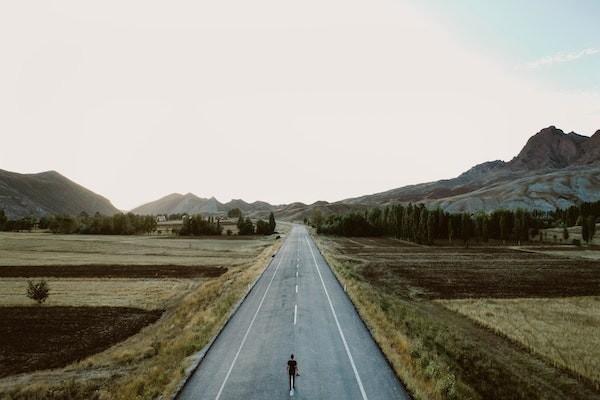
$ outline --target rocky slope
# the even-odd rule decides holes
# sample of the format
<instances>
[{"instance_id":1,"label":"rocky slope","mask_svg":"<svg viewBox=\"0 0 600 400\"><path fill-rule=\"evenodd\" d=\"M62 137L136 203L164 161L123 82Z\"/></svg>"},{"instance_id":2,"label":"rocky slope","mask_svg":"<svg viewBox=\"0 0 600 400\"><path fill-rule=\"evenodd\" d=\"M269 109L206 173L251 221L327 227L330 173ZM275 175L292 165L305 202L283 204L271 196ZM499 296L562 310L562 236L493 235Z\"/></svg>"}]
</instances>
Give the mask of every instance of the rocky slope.
<instances>
[{"instance_id":1,"label":"rocky slope","mask_svg":"<svg viewBox=\"0 0 600 400\"><path fill-rule=\"evenodd\" d=\"M498 160L479 164L456 178L403 187L375 194L344 200L340 203L349 204L383 205L398 202L423 202L433 207L438 206L450 211L489 211L500 208L514 209L519 208L549 210L559 207L566 207L581 201L593 201L600 200L600 130L590 137L580 135L573 132L567 134L551 125L531 137L518 155L508 162Z\"/></svg>"},{"instance_id":2,"label":"rocky slope","mask_svg":"<svg viewBox=\"0 0 600 400\"><path fill-rule=\"evenodd\" d=\"M213 197L207 199L199 197L192 193L183 194L173 193L155 201L149 202L130 211L134 213L149 215L186 213L191 214L218 215L224 214L231 209L238 208L246 215L257 216L265 216L278 207L259 201L251 203L246 202L240 199L235 199L223 204Z\"/></svg>"}]
</instances>

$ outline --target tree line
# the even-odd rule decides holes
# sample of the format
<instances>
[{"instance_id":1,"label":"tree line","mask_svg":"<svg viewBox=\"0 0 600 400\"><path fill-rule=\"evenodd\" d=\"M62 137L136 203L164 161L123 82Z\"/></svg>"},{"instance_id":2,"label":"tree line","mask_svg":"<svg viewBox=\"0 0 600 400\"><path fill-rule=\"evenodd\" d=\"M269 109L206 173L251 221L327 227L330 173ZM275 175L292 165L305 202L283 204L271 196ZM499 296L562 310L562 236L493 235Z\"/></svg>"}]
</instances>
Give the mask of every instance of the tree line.
<instances>
[{"instance_id":1,"label":"tree line","mask_svg":"<svg viewBox=\"0 0 600 400\"><path fill-rule=\"evenodd\" d=\"M259 218L255 225L249 217L244 218L243 214L237 209L240 213L236 212L237 215L239 215L237 224L238 230L238 235L250 235L254 234L261 235L269 235L274 233L276 228L276 224L275 217L272 211L269 215L269 220L265 221Z\"/></svg>"},{"instance_id":2,"label":"tree line","mask_svg":"<svg viewBox=\"0 0 600 400\"><path fill-rule=\"evenodd\" d=\"M497 210L490 213L448 213L440 209L429 210L422 204L394 205L381 208L374 208L361 212L356 212L340 215L333 214L324 219L319 212L314 212L310 219L311 224L317 228L318 233L331 234L342 236L389 236L422 244L432 244L437 240L460 241L467 245L473 240L484 243L491 239L503 241L520 242L528 241L531 236L537 235L540 229L554 227L563 227L563 239L568 239L567 227L577 225L582 227L583 241L590 242L594 237L596 221L600 215L600 202L583 204L550 212L518 210Z\"/></svg>"},{"instance_id":3,"label":"tree line","mask_svg":"<svg viewBox=\"0 0 600 400\"><path fill-rule=\"evenodd\" d=\"M36 227L43 230L49 230L53 233L68 234L130 235L141 234L149 234L155 231L157 226L156 217L148 215L138 215L131 213L124 214L120 213L112 216L107 216L97 213L91 216L83 212L77 216L60 215L37 218L29 217L13 220L8 219L3 210L0 210L0 231L29 231ZM219 218L211 216L205 217L199 215L172 214L168 216L167 220L182 220L182 226L179 235L186 236L219 235L223 234L223 227ZM237 225L240 235L269 235L275 232L276 224L274 214L270 213L268 221L260 219L255 223L248 217L244 218L240 211Z\"/></svg>"}]
</instances>

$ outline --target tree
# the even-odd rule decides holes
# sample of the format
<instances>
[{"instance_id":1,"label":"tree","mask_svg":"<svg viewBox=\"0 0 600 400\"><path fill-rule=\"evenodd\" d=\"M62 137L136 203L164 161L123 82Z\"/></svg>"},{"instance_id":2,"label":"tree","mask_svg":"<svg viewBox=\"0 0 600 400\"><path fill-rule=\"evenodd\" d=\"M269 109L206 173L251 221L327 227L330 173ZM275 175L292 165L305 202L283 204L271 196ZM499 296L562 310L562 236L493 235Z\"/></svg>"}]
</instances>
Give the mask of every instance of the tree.
<instances>
[{"instance_id":1,"label":"tree","mask_svg":"<svg viewBox=\"0 0 600 400\"><path fill-rule=\"evenodd\" d=\"M228 211L227 216L230 218L238 218L242 216L242 211L238 208L233 208Z\"/></svg>"},{"instance_id":2,"label":"tree","mask_svg":"<svg viewBox=\"0 0 600 400\"><path fill-rule=\"evenodd\" d=\"M254 234L254 226L252 222L248 216L245 220L241 217L238 221L238 235L250 235Z\"/></svg>"},{"instance_id":3,"label":"tree","mask_svg":"<svg viewBox=\"0 0 600 400\"><path fill-rule=\"evenodd\" d=\"M578 225L582 226L581 227L581 233L583 241L587 242L588 244L590 240L589 233L589 224L587 223L587 219L584 219L580 217L578 220Z\"/></svg>"},{"instance_id":4,"label":"tree","mask_svg":"<svg viewBox=\"0 0 600 400\"><path fill-rule=\"evenodd\" d=\"M505 213L502 213L499 218L499 222L500 238L504 243L508 238L509 234L508 220L507 217Z\"/></svg>"},{"instance_id":5,"label":"tree","mask_svg":"<svg viewBox=\"0 0 600 400\"><path fill-rule=\"evenodd\" d=\"M276 223L275 218L273 213L272 211L269 215L269 222L270 234L274 233L276 228Z\"/></svg>"},{"instance_id":6,"label":"tree","mask_svg":"<svg viewBox=\"0 0 600 400\"><path fill-rule=\"evenodd\" d=\"M256 222L256 234L261 235L269 235L273 233L271 229L270 224L265 221L261 219Z\"/></svg>"},{"instance_id":7,"label":"tree","mask_svg":"<svg viewBox=\"0 0 600 400\"><path fill-rule=\"evenodd\" d=\"M427 242L428 244L432 244L434 243L435 235L436 235L435 230L436 223L435 219L435 215L433 213L429 213L427 221Z\"/></svg>"},{"instance_id":8,"label":"tree","mask_svg":"<svg viewBox=\"0 0 600 400\"><path fill-rule=\"evenodd\" d=\"M28 282L27 297L35 301L39 304L41 304L45 302L49 296L50 289L45 280L42 280L37 283L33 283L30 279Z\"/></svg>"},{"instance_id":9,"label":"tree","mask_svg":"<svg viewBox=\"0 0 600 400\"><path fill-rule=\"evenodd\" d=\"M563 229L563 238L566 242L569 238L569 232L566 226L564 226Z\"/></svg>"},{"instance_id":10,"label":"tree","mask_svg":"<svg viewBox=\"0 0 600 400\"><path fill-rule=\"evenodd\" d=\"M582 236L585 241L589 244L592 241L595 234L596 226L596 219L593 215L589 215L591 216L586 217L583 224L582 229ZM585 227L586 233L587 233L585 237L583 237L583 233Z\"/></svg>"},{"instance_id":11,"label":"tree","mask_svg":"<svg viewBox=\"0 0 600 400\"><path fill-rule=\"evenodd\" d=\"M0 209L0 231L6 230L5 229L8 219L5 214L4 210Z\"/></svg>"},{"instance_id":12,"label":"tree","mask_svg":"<svg viewBox=\"0 0 600 400\"><path fill-rule=\"evenodd\" d=\"M320 209L316 208L314 208L311 215L310 219L311 223L314 227L319 228L323 222L323 218Z\"/></svg>"},{"instance_id":13,"label":"tree","mask_svg":"<svg viewBox=\"0 0 600 400\"><path fill-rule=\"evenodd\" d=\"M465 246L468 247L470 238L471 238L472 234L472 223L471 216L467 213L463 213L461 219L461 235Z\"/></svg>"}]
</instances>

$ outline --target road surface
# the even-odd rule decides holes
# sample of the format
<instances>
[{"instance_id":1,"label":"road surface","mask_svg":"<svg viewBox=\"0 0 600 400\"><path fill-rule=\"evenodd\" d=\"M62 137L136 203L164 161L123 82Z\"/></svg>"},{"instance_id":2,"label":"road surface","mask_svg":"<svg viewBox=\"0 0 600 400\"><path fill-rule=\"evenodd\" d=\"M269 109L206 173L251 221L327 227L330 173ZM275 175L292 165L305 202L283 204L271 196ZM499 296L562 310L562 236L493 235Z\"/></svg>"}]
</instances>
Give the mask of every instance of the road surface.
<instances>
[{"instance_id":1,"label":"road surface","mask_svg":"<svg viewBox=\"0 0 600 400\"><path fill-rule=\"evenodd\" d=\"M290 398L286 365L291 353L295 355L301 376L297 378L294 399L390 400L391 399L410 399L379 350L305 228L295 224L280 250L254 288L217 339L198 368L187 382L178 398L182 400L283 399Z\"/></svg>"}]
</instances>

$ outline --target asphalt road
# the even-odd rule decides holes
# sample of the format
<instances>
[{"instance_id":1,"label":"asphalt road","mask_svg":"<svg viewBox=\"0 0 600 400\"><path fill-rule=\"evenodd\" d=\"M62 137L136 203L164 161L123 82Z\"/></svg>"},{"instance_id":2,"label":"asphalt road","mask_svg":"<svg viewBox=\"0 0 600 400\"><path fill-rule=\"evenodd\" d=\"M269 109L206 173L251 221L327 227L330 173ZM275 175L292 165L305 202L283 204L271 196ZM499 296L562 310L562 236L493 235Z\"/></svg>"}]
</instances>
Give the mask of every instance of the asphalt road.
<instances>
[{"instance_id":1,"label":"asphalt road","mask_svg":"<svg viewBox=\"0 0 600 400\"><path fill-rule=\"evenodd\" d=\"M287 362L291 353L295 355L301 375L297 378L294 399L342 399L347 400L410 399L389 366L304 227L295 225L280 250L254 288L217 339L198 368L183 388L177 399L261 399L283 399L291 397L288 389Z\"/></svg>"}]
</instances>

